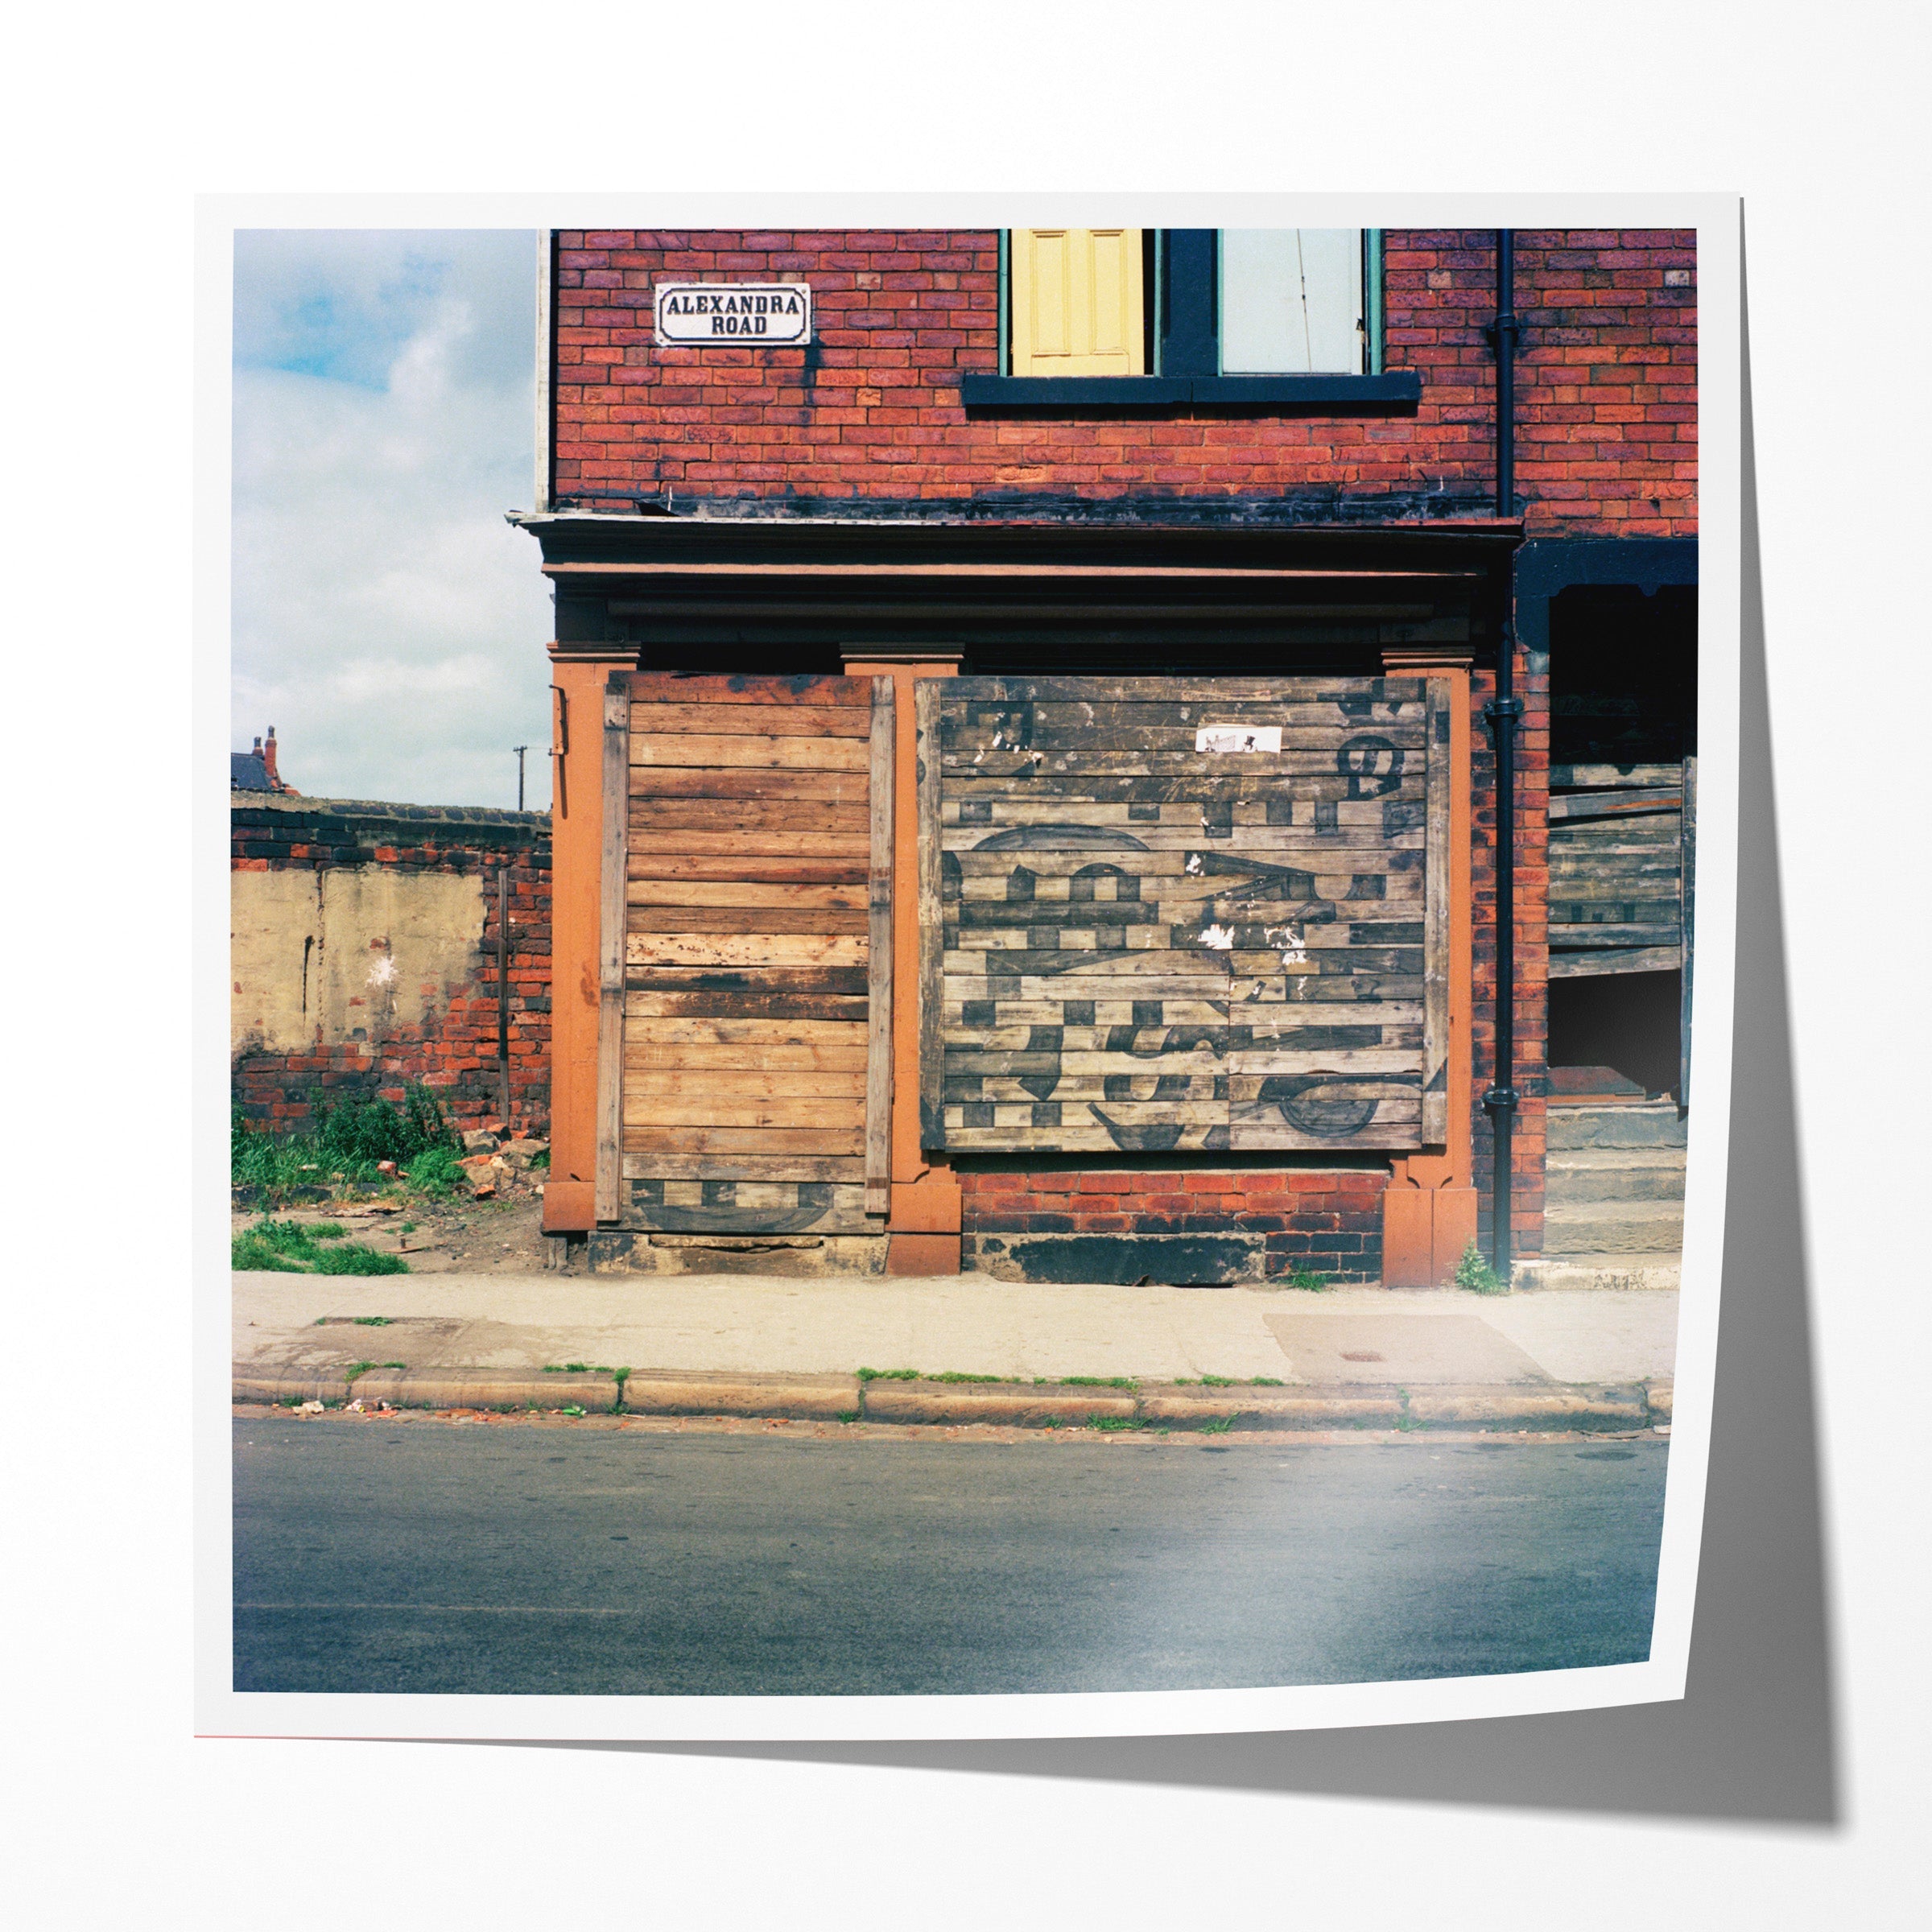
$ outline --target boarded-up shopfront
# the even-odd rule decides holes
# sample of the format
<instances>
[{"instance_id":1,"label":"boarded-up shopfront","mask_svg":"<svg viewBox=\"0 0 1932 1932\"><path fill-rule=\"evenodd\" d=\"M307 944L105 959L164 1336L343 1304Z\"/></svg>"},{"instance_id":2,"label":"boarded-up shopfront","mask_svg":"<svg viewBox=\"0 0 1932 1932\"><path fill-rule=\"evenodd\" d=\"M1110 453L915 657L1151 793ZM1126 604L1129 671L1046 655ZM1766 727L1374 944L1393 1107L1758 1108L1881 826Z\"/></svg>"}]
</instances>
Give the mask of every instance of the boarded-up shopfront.
<instances>
[{"instance_id":1,"label":"boarded-up shopfront","mask_svg":"<svg viewBox=\"0 0 1932 1932\"><path fill-rule=\"evenodd\" d=\"M1476 824L1483 671L1508 533L1420 534L1366 542L1245 532L1071 530L1037 534L1016 557L1008 533L630 520L555 518L539 526L559 593L556 837L559 1007L551 1230L588 1238L597 1264L630 1268L936 1273L968 1265L1013 1278L1261 1281L1301 1269L1328 1278L1440 1281L1475 1232Z\"/></svg>"}]
</instances>

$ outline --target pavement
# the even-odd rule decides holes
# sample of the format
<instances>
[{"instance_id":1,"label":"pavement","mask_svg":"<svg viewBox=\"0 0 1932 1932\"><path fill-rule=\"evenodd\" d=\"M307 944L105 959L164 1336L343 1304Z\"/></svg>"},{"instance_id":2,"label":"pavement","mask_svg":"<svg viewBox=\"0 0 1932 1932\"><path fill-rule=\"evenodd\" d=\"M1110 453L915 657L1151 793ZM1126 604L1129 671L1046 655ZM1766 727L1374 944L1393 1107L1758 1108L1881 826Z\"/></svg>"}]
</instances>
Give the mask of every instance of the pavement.
<instances>
[{"instance_id":1,"label":"pavement","mask_svg":"<svg viewBox=\"0 0 1932 1932\"><path fill-rule=\"evenodd\" d=\"M237 1401L485 1410L563 1409L661 1415L756 1415L825 1421L1133 1428L1662 1430L1670 1422L1678 1295L1657 1290L1471 1293L1016 1284L980 1276L834 1279L747 1276L609 1277L455 1274L357 1277L237 1271L233 1278L233 1397Z\"/></svg>"}]
</instances>

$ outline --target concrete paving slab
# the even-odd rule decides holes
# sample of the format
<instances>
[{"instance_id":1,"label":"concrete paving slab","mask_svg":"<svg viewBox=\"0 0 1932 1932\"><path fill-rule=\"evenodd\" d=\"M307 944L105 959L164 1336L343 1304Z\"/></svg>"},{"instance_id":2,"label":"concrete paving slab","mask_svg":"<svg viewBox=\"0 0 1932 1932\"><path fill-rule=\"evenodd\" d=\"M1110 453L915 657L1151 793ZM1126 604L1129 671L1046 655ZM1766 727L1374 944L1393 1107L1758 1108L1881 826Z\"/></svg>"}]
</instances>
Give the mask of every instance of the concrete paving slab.
<instances>
[{"instance_id":1,"label":"concrete paving slab","mask_svg":"<svg viewBox=\"0 0 1932 1932\"><path fill-rule=\"evenodd\" d=\"M1483 1384L1548 1381L1548 1375L1530 1356L1493 1325L1468 1312L1431 1315L1356 1309L1269 1314L1264 1320L1288 1360L1291 1380L1315 1383Z\"/></svg>"},{"instance_id":2,"label":"concrete paving slab","mask_svg":"<svg viewBox=\"0 0 1932 1932\"><path fill-rule=\"evenodd\" d=\"M463 1274L335 1278L247 1271L233 1275L233 1360L238 1364L300 1363L326 1369L353 1360L402 1360L415 1368L529 1368L572 1361L640 1369L850 1375L861 1367L1032 1377L1125 1375L1163 1381L1218 1376L1311 1378L1289 1367L1269 1317L1370 1315L1458 1323L1437 1345L1442 1355L1474 1347L1463 1323L1483 1325L1557 1381L1633 1381L1672 1373L1678 1299L1673 1293L1577 1291L1484 1298L1456 1291L1331 1290L1319 1295L1291 1290L1007 1283L982 1276L807 1280L753 1276L588 1277ZM1368 1364L1369 1381L1393 1380L1387 1365ZM354 1316L388 1316L384 1327L355 1327ZM1419 1331L1410 1346L1428 1355L1430 1338Z\"/></svg>"}]
</instances>

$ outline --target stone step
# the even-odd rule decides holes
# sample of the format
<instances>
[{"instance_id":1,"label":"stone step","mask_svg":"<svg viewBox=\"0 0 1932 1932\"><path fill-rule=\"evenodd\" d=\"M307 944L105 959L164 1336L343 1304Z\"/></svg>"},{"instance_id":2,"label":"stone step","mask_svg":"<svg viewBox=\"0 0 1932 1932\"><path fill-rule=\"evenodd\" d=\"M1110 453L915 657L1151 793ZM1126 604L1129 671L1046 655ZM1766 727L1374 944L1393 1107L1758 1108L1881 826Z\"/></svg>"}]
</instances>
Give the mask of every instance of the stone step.
<instances>
[{"instance_id":1,"label":"stone step","mask_svg":"<svg viewBox=\"0 0 1932 1932\"><path fill-rule=\"evenodd\" d=\"M1544 1253L1550 1257L1667 1252L1682 1246L1682 1203L1612 1200L1546 1206L1544 1220Z\"/></svg>"},{"instance_id":2,"label":"stone step","mask_svg":"<svg viewBox=\"0 0 1932 1932\"><path fill-rule=\"evenodd\" d=\"M1514 1272L1514 1286L1525 1290L1675 1290L1680 1286L1679 1257L1675 1252L1547 1257L1519 1262Z\"/></svg>"},{"instance_id":3,"label":"stone step","mask_svg":"<svg viewBox=\"0 0 1932 1932\"><path fill-rule=\"evenodd\" d=\"M1578 1104L1551 1104L1547 1111L1548 1148L1554 1152L1592 1148L1682 1147L1687 1144L1686 1124L1674 1102Z\"/></svg>"},{"instance_id":4,"label":"stone step","mask_svg":"<svg viewBox=\"0 0 1932 1932\"><path fill-rule=\"evenodd\" d=\"M1684 1196L1686 1150L1668 1146L1630 1149L1593 1148L1549 1154L1546 1164L1546 1199L1548 1205L1618 1200L1681 1203Z\"/></svg>"}]
</instances>

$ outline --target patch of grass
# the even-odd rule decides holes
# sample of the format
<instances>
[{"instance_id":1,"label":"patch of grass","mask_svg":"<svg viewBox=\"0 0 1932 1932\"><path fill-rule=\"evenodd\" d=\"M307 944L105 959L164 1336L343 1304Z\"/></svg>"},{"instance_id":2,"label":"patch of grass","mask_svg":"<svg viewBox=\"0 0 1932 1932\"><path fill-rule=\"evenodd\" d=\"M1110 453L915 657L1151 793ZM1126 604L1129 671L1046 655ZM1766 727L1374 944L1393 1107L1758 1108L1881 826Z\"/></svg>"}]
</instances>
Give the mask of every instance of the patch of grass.
<instances>
[{"instance_id":1,"label":"patch of grass","mask_svg":"<svg viewBox=\"0 0 1932 1932\"><path fill-rule=\"evenodd\" d=\"M231 1244L231 1268L236 1269L307 1272L303 1265L262 1240L253 1229L233 1236Z\"/></svg>"},{"instance_id":2,"label":"patch of grass","mask_svg":"<svg viewBox=\"0 0 1932 1932\"><path fill-rule=\"evenodd\" d=\"M1194 1378L1173 1378L1172 1386L1191 1387L1197 1385Z\"/></svg>"},{"instance_id":3,"label":"patch of grass","mask_svg":"<svg viewBox=\"0 0 1932 1932\"><path fill-rule=\"evenodd\" d=\"M1453 1279L1457 1287L1480 1294L1495 1294L1507 1292L1507 1284L1496 1273L1472 1240L1467 1245L1457 1265Z\"/></svg>"},{"instance_id":4,"label":"patch of grass","mask_svg":"<svg viewBox=\"0 0 1932 1932\"><path fill-rule=\"evenodd\" d=\"M875 1380L893 1380L908 1381L919 1379L919 1372L913 1368L903 1368L883 1371L861 1366L857 1372L857 1379L862 1383Z\"/></svg>"},{"instance_id":5,"label":"patch of grass","mask_svg":"<svg viewBox=\"0 0 1932 1932\"><path fill-rule=\"evenodd\" d=\"M231 1108L231 1185L258 1188L270 1203L280 1202L299 1187L378 1180L377 1163L389 1159L407 1166L428 1151L454 1152L456 1141L434 1094L422 1087L410 1087L400 1107L376 1098L330 1105L313 1092L314 1126L303 1134L279 1140L271 1134L252 1129L238 1104Z\"/></svg>"},{"instance_id":6,"label":"patch of grass","mask_svg":"<svg viewBox=\"0 0 1932 1932\"><path fill-rule=\"evenodd\" d=\"M530 1158L528 1165L530 1171L546 1172L549 1171L551 1162L550 1150L547 1148Z\"/></svg>"},{"instance_id":7,"label":"patch of grass","mask_svg":"<svg viewBox=\"0 0 1932 1932\"><path fill-rule=\"evenodd\" d=\"M1217 1388L1237 1386L1236 1378L1203 1374L1200 1379L1201 1385Z\"/></svg>"},{"instance_id":8,"label":"patch of grass","mask_svg":"<svg viewBox=\"0 0 1932 1932\"><path fill-rule=\"evenodd\" d=\"M1266 1377L1257 1377L1250 1378L1249 1386L1281 1387L1287 1385L1282 1379Z\"/></svg>"},{"instance_id":9,"label":"patch of grass","mask_svg":"<svg viewBox=\"0 0 1932 1932\"><path fill-rule=\"evenodd\" d=\"M411 1272L407 1261L399 1254L378 1251L346 1243L343 1246L322 1250L316 1257L311 1271L322 1274L365 1276Z\"/></svg>"},{"instance_id":10,"label":"patch of grass","mask_svg":"<svg viewBox=\"0 0 1932 1932\"><path fill-rule=\"evenodd\" d=\"M1146 1426L1141 1418L1116 1417L1092 1417L1087 1418L1085 1427L1104 1432L1130 1432L1142 1430Z\"/></svg>"},{"instance_id":11,"label":"patch of grass","mask_svg":"<svg viewBox=\"0 0 1932 1932\"><path fill-rule=\"evenodd\" d=\"M1006 1379L995 1375L952 1371L946 1371L923 1378L942 1383L952 1384L972 1384L996 1383Z\"/></svg>"},{"instance_id":12,"label":"patch of grass","mask_svg":"<svg viewBox=\"0 0 1932 1932\"><path fill-rule=\"evenodd\" d=\"M365 1317L352 1318L355 1325L374 1327L391 1325L392 1318L377 1315Z\"/></svg>"},{"instance_id":13,"label":"patch of grass","mask_svg":"<svg viewBox=\"0 0 1932 1932\"><path fill-rule=\"evenodd\" d=\"M1225 1417L1203 1422L1199 1425L1197 1432L1208 1434L1220 1434L1230 1431L1233 1424L1233 1417Z\"/></svg>"},{"instance_id":14,"label":"patch of grass","mask_svg":"<svg viewBox=\"0 0 1932 1932\"><path fill-rule=\"evenodd\" d=\"M406 1220L399 1224L398 1232L405 1236L417 1230L419 1224L413 1220Z\"/></svg>"},{"instance_id":15,"label":"patch of grass","mask_svg":"<svg viewBox=\"0 0 1932 1932\"><path fill-rule=\"evenodd\" d=\"M1104 1377L1069 1376L1056 1378L1062 1385L1109 1388L1132 1390L1138 1387L1138 1383L1133 1378L1121 1377Z\"/></svg>"},{"instance_id":16,"label":"patch of grass","mask_svg":"<svg viewBox=\"0 0 1932 1932\"><path fill-rule=\"evenodd\" d=\"M582 1418L586 1413L585 1410L579 1406L573 1404L566 1406L559 1412L564 1416L576 1418Z\"/></svg>"},{"instance_id":17,"label":"patch of grass","mask_svg":"<svg viewBox=\"0 0 1932 1932\"><path fill-rule=\"evenodd\" d=\"M452 1146L441 1146L425 1149L411 1159L403 1171L409 1186L419 1192L434 1197L452 1195L464 1177L456 1150Z\"/></svg>"},{"instance_id":18,"label":"patch of grass","mask_svg":"<svg viewBox=\"0 0 1932 1932\"><path fill-rule=\"evenodd\" d=\"M1315 1293L1327 1292L1330 1285L1324 1278L1298 1263L1291 1270L1286 1278L1285 1286L1290 1290Z\"/></svg>"},{"instance_id":19,"label":"patch of grass","mask_svg":"<svg viewBox=\"0 0 1932 1932\"><path fill-rule=\"evenodd\" d=\"M852 1423L861 1420L861 1411L857 1409L836 1412L835 1419L844 1423Z\"/></svg>"},{"instance_id":20,"label":"patch of grass","mask_svg":"<svg viewBox=\"0 0 1932 1932\"><path fill-rule=\"evenodd\" d=\"M345 1371L345 1379L347 1383L352 1384L361 1377L378 1365L374 1362L367 1360L348 1364Z\"/></svg>"}]
</instances>

